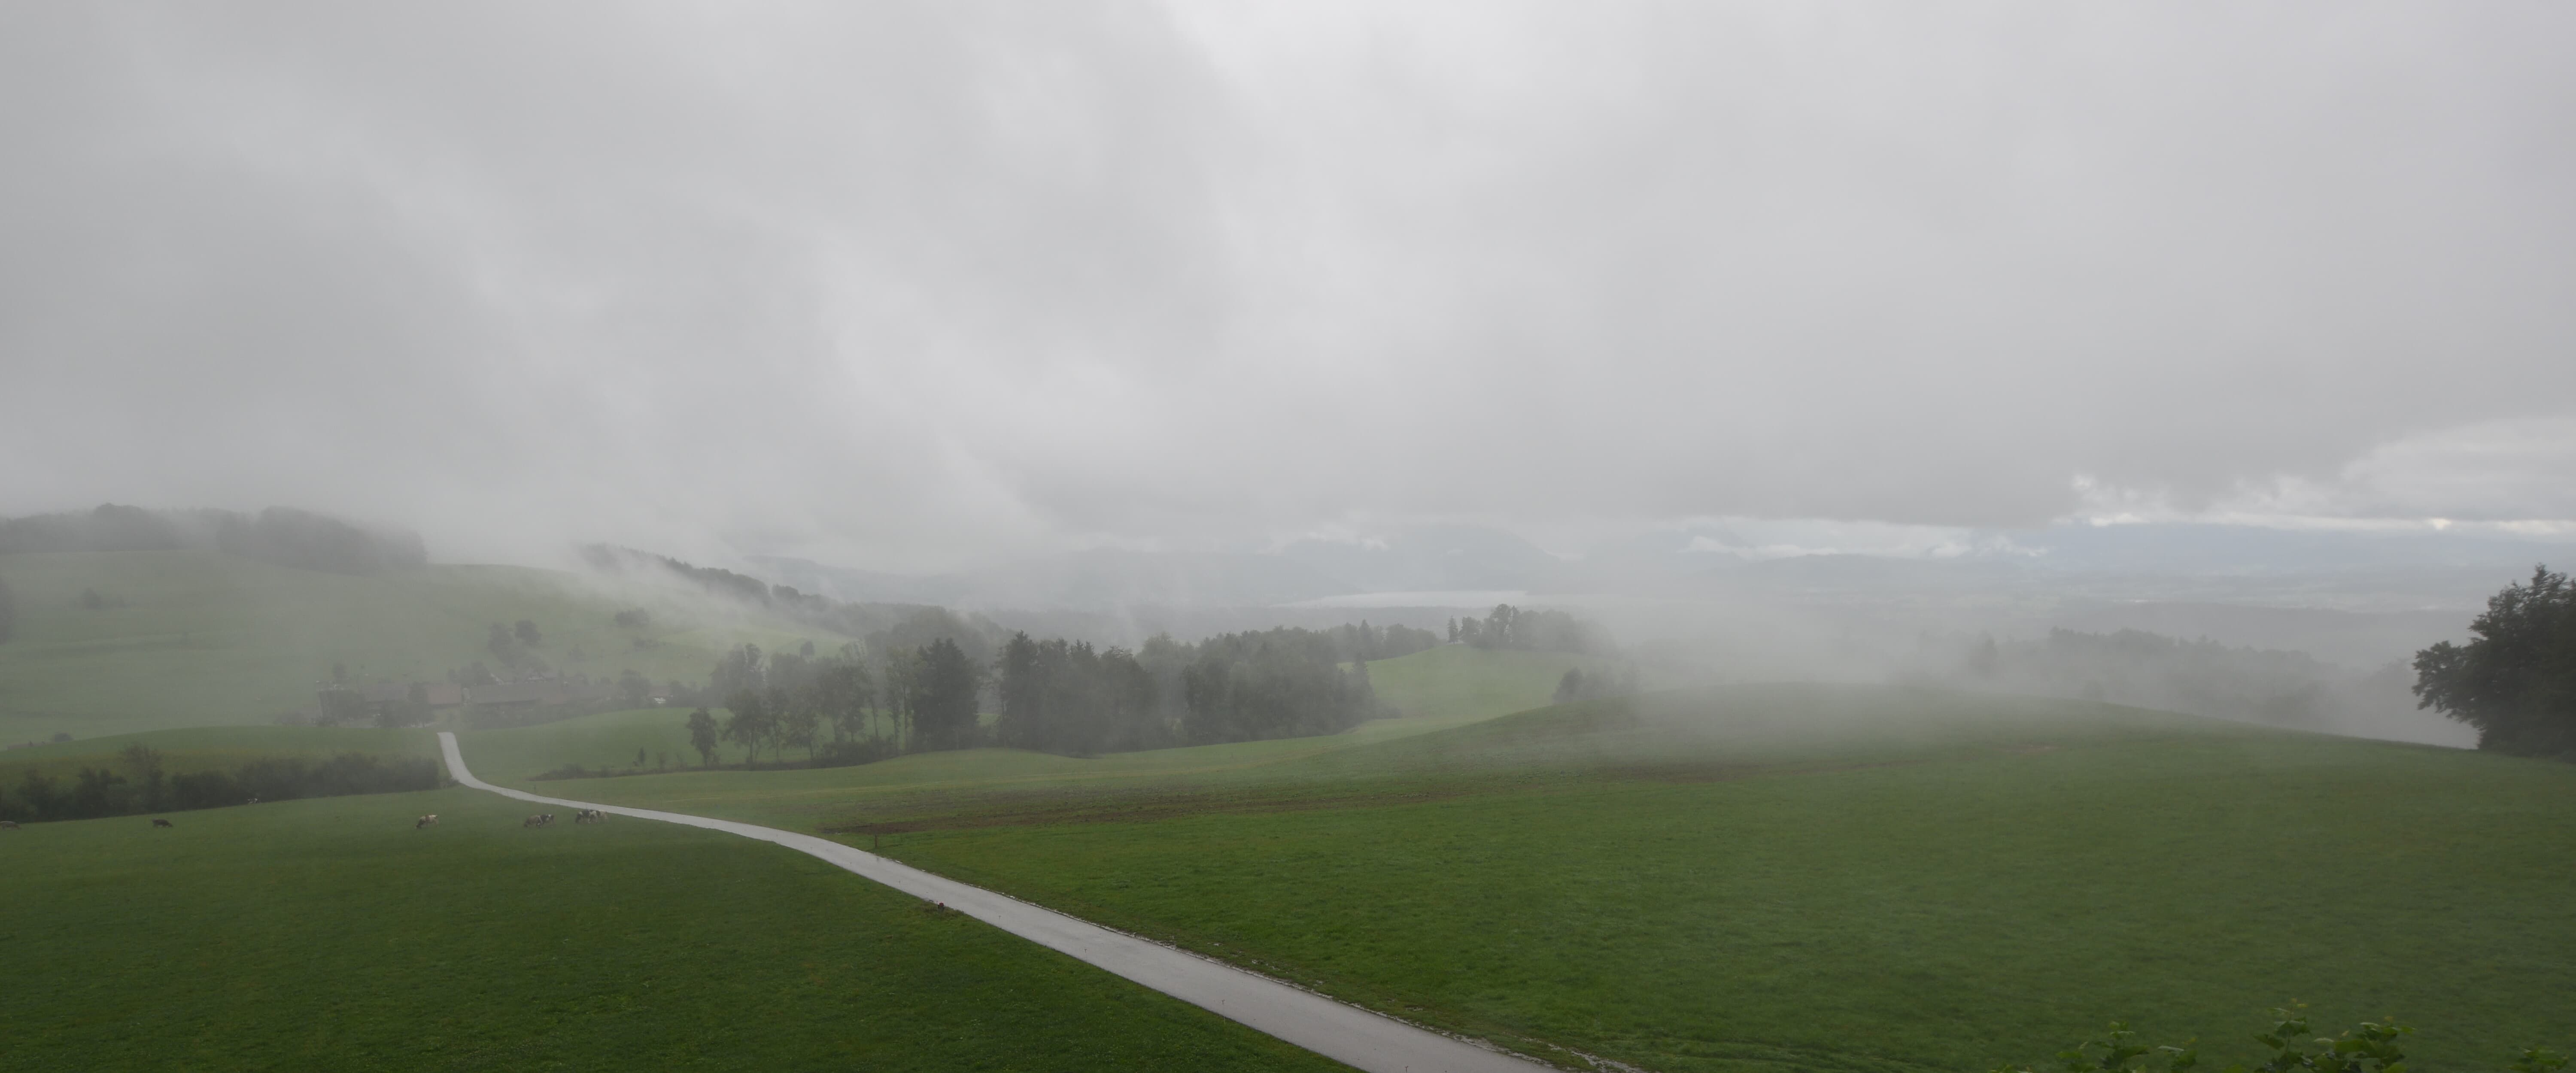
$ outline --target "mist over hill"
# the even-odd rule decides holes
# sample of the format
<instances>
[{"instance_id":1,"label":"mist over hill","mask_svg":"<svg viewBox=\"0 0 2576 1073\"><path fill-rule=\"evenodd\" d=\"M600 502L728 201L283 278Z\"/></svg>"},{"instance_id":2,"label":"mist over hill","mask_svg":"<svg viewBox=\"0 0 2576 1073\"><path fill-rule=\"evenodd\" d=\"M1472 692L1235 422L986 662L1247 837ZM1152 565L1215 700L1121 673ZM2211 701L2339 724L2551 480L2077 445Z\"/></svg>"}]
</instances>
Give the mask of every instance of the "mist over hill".
<instances>
[{"instance_id":1,"label":"mist over hill","mask_svg":"<svg viewBox=\"0 0 2576 1073\"><path fill-rule=\"evenodd\" d=\"M364 525L308 510L273 506L254 514L217 509L155 510L104 503L91 510L0 519L0 553L216 550L276 565L349 574L368 574L425 564L429 559L420 535L405 530Z\"/></svg>"}]
</instances>

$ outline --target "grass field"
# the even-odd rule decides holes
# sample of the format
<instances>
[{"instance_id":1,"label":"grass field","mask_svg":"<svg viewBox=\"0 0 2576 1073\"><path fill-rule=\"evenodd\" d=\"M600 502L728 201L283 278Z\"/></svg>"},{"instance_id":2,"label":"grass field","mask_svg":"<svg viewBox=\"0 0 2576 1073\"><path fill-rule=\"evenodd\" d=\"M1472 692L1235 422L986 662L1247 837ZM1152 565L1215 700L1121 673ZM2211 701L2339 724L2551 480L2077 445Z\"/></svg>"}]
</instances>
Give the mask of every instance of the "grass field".
<instances>
[{"instance_id":1,"label":"grass field","mask_svg":"<svg viewBox=\"0 0 2576 1073\"><path fill-rule=\"evenodd\" d=\"M46 824L0 833L0 1010L0 1068L16 1070L1075 1069L1328 1069L1340 1067L957 915L931 913L921 903L798 854L731 836L645 821L521 830L521 804L475 791L454 790L280 803L178 814L174 830L153 830L142 817ZM413 815L440 812L441 826L415 832Z\"/></svg>"},{"instance_id":2,"label":"grass field","mask_svg":"<svg viewBox=\"0 0 2576 1073\"><path fill-rule=\"evenodd\" d=\"M1448 645L1368 664L1371 683L1380 699L1407 717L1447 718L1476 715L1499 715L1549 705L1565 672L1578 666L1590 667L1597 661L1565 653L1481 649L1463 645Z\"/></svg>"},{"instance_id":3,"label":"grass field","mask_svg":"<svg viewBox=\"0 0 2576 1073\"><path fill-rule=\"evenodd\" d=\"M1544 1053L1559 1045L1659 1070L1983 1068L2041 1059L2117 1017L2155 1036L2200 1036L2213 1059L2247 1058L2261 1011L2295 997L2338 1024L2391 1013L2419 1025L2419 1068L2498 1068L2521 1045L2576 1046L2576 932L2576 767L2473 753L2283 733L2099 705L1904 690L1751 686L1537 712L1229 768L1172 764L1168 776L1077 785L1053 773L1000 775L1001 760L954 756L946 781L821 787L805 773L688 775L575 783L589 796L807 827L885 818L884 851L918 865L1259 968L1382 1009Z\"/></svg>"},{"instance_id":4,"label":"grass field","mask_svg":"<svg viewBox=\"0 0 2576 1073\"><path fill-rule=\"evenodd\" d=\"M630 603L564 574L512 567L436 566L363 577L279 567L212 552L20 553L0 556L0 575L17 595L17 637L0 647L0 742L43 740L59 731L85 737L177 727L262 724L314 702L314 683L328 679L335 663L359 680L443 680L448 669L491 658L483 649L488 624L532 620L545 636L540 656L559 670L610 678L630 667L658 681L703 678L720 651L746 639L772 648L811 635L782 622L732 616L649 592L626 594L656 614L655 626L619 629L611 617ZM104 606L85 607L82 594L95 591Z\"/></svg>"}]
</instances>

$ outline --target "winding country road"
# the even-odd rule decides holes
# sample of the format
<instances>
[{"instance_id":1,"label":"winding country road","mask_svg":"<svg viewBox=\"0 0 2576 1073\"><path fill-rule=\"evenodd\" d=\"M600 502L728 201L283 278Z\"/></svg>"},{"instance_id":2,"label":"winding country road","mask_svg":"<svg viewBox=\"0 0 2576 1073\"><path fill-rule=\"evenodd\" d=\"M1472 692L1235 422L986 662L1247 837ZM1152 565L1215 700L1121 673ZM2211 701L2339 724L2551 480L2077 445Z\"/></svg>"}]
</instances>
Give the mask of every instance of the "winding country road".
<instances>
[{"instance_id":1,"label":"winding country road","mask_svg":"<svg viewBox=\"0 0 2576 1073\"><path fill-rule=\"evenodd\" d=\"M1001 894L939 876L823 838L734 821L540 796L485 783L469 773L452 732L438 734L451 777L465 786L531 802L701 827L766 841L812 855L858 875L921 898L942 903L979 920L1152 989L1196 1005L1300 1047L1372 1073L1532 1073L1545 1067L1518 1057L1488 1050L1184 951L1099 926Z\"/></svg>"}]
</instances>

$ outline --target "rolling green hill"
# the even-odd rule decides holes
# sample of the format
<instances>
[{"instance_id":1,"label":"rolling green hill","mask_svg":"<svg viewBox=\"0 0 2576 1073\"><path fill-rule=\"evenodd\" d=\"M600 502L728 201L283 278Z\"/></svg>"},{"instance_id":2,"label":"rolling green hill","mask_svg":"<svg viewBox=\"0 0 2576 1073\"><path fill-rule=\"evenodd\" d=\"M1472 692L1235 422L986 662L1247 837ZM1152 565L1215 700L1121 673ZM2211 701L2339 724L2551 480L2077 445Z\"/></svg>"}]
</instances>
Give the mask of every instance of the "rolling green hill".
<instances>
[{"instance_id":1,"label":"rolling green hill","mask_svg":"<svg viewBox=\"0 0 2576 1073\"><path fill-rule=\"evenodd\" d=\"M2426 1027L2411 1047L2429 1068L2495 1068L2522 1045L2576 1046L2562 997L2576 992L2576 921L2562 907L2576 880L2576 767L2493 755L2283 732L2098 704L1881 687L1740 686L1535 711L1335 749L1250 757L1163 757L1164 771L1081 782L1059 758L938 757L940 779L822 782L832 772L714 773L548 784L563 793L804 827L861 828L845 836L921 866L1313 985L1336 996L1543 1054L1560 1045L1657 1070L1984 1068L2039 1060L2117 1017L2160 1039L2197 1035L2218 1062L2256 1057L2235 1032L2291 998L2338 1023L2391 1014Z\"/></svg>"},{"instance_id":2,"label":"rolling green hill","mask_svg":"<svg viewBox=\"0 0 2576 1073\"><path fill-rule=\"evenodd\" d=\"M522 830L520 803L464 788L179 813L166 831L140 817L41 824L0 833L0 954L8 966L0 1067L19 1070L971 1069L1342 1069L1335 1064L1003 933L786 850L719 833L644 821ZM414 815L439 812L439 826L415 831Z\"/></svg>"},{"instance_id":3,"label":"rolling green hill","mask_svg":"<svg viewBox=\"0 0 2576 1073\"><path fill-rule=\"evenodd\" d=\"M274 723L282 713L312 706L315 688L339 664L353 680L443 680L449 669L492 658L484 650L488 624L532 620L544 634L538 655L558 670L612 678L629 667L657 681L702 679L720 651L741 641L790 646L814 632L655 591L611 593L565 573L497 566L429 566L358 576L282 567L207 550L0 554L0 575L16 593L19 620L15 638L0 647L0 742L41 741L58 732L84 737L177 727ZM656 616L648 628L618 628L611 616L628 606L644 606Z\"/></svg>"}]
</instances>

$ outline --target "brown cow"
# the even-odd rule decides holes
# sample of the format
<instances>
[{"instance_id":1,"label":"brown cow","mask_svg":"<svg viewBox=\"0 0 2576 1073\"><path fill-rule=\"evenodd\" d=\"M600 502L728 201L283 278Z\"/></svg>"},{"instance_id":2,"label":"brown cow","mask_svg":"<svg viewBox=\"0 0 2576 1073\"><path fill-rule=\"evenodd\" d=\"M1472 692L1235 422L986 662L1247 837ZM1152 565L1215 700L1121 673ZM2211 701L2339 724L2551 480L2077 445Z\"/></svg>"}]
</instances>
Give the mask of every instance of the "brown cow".
<instances>
[{"instance_id":1,"label":"brown cow","mask_svg":"<svg viewBox=\"0 0 2576 1073\"><path fill-rule=\"evenodd\" d=\"M170 820L162 818L155 818L151 821L154 828L171 828L175 826Z\"/></svg>"}]
</instances>

